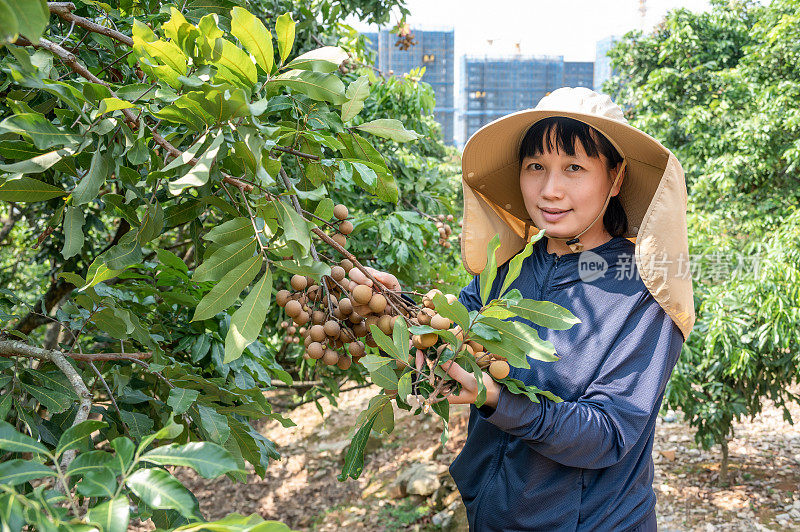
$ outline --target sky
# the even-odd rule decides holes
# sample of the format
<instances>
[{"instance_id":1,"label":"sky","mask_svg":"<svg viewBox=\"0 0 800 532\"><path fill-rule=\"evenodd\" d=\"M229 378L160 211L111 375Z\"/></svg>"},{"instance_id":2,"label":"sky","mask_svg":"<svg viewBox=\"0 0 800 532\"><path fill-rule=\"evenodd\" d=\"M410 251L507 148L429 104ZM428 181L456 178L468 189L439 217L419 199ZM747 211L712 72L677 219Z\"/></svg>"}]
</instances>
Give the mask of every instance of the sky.
<instances>
[{"instance_id":1,"label":"sky","mask_svg":"<svg viewBox=\"0 0 800 532\"><path fill-rule=\"evenodd\" d=\"M457 60L462 54L493 55L507 55L514 52L514 42L519 42L522 55L563 55L566 61L594 61L596 41L610 35L621 35L633 29L652 28L670 8L684 7L696 12L708 9L708 0L647 0L646 17L642 19L638 0L407 0L411 14L408 20L412 26L421 29L455 29L455 56ZM362 32L376 29L351 19L347 21ZM487 44L490 38L494 44Z\"/></svg>"}]
</instances>

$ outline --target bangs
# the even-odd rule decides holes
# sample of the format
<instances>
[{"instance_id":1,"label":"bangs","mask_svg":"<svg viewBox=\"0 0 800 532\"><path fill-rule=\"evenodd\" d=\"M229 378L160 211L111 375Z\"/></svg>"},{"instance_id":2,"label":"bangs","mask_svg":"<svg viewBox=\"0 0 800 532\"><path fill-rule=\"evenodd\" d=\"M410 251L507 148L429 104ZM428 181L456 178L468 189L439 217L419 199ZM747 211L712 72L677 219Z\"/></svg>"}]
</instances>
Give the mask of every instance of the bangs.
<instances>
[{"instance_id":1,"label":"bangs","mask_svg":"<svg viewBox=\"0 0 800 532\"><path fill-rule=\"evenodd\" d=\"M609 166L613 167L623 159L618 152L608 140L595 129L581 121L566 117L549 117L539 121L529 128L522 140L519 153L519 164L526 157L530 157L553 151L563 152L570 156L575 156L575 142L578 138L588 157L599 158L600 152L606 157ZM554 135L556 146L553 145L552 135Z\"/></svg>"}]
</instances>

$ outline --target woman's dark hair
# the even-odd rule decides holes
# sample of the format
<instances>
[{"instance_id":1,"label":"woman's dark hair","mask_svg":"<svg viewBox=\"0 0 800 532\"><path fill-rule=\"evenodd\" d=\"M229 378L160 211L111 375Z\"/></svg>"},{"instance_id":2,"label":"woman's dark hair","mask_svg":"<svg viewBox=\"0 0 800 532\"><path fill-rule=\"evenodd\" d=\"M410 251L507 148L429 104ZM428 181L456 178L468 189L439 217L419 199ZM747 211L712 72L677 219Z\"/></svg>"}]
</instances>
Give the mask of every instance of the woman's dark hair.
<instances>
[{"instance_id":1,"label":"woman's dark hair","mask_svg":"<svg viewBox=\"0 0 800 532\"><path fill-rule=\"evenodd\" d=\"M547 151L554 151L551 139L551 132L555 127L555 135L558 151L562 151L571 156L575 156L575 139L578 139L589 157L598 158L601 152L608 162L608 169L613 168L624 159L606 137L584 122L566 117L549 117L539 121L529 128L522 140L519 153L519 161L520 165L525 157L538 155L544 153L544 142L547 142ZM627 233L628 225L627 217L618 195L611 197L603 217L603 221L606 231L613 236L623 236Z\"/></svg>"}]
</instances>

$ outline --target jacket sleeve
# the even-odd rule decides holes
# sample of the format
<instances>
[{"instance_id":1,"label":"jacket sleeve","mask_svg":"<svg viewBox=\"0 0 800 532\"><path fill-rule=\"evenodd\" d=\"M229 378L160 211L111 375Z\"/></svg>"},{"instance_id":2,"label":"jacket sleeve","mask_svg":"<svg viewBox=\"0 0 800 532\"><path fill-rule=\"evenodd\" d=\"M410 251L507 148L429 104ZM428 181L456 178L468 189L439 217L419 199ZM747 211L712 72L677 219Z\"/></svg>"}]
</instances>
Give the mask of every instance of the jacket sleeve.
<instances>
[{"instance_id":1,"label":"jacket sleeve","mask_svg":"<svg viewBox=\"0 0 800 532\"><path fill-rule=\"evenodd\" d=\"M642 436L652 415L660 406L666 384L677 361L683 342L681 331L651 296L644 299L629 318L600 367L596 378L577 401L554 402L539 395L540 403L535 403L525 396L513 394L503 386L495 409L478 408L479 415L504 431L523 440L539 453L564 465L589 469L605 468L617 463L630 451Z\"/></svg>"}]
</instances>

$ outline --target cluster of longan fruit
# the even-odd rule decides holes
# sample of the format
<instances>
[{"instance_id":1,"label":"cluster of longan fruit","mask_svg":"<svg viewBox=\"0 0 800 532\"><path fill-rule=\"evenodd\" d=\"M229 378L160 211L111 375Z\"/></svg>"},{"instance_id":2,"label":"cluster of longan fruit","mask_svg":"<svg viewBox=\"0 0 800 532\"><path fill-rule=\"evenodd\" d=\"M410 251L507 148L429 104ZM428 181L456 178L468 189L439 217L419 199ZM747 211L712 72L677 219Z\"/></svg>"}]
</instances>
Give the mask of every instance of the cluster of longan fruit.
<instances>
[{"instance_id":1,"label":"cluster of longan fruit","mask_svg":"<svg viewBox=\"0 0 800 532\"><path fill-rule=\"evenodd\" d=\"M300 336L304 336L306 333L306 327L299 327L286 321L282 321L280 325L285 332L284 337L284 342L288 344L291 343L298 344L300 340Z\"/></svg>"},{"instance_id":2,"label":"cluster of longan fruit","mask_svg":"<svg viewBox=\"0 0 800 532\"><path fill-rule=\"evenodd\" d=\"M289 282L293 291L281 290L276 297L276 301L293 321L293 325L302 338L305 349L303 358L319 360L328 365L335 365L344 371L365 354L365 345L373 347L377 346L370 332L370 326L374 324L387 335L392 334L397 312L388 302L385 295L374 291L371 287L353 282L346 277L354 264L348 259L343 259L339 264L332 267L330 276L323 276L322 282L327 284L328 302L324 301L326 289L312 278L301 275L294 275ZM402 312L408 312L402 307Z\"/></svg>"},{"instance_id":3,"label":"cluster of longan fruit","mask_svg":"<svg viewBox=\"0 0 800 532\"><path fill-rule=\"evenodd\" d=\"M451 305L458 298L452 294L443 294L439 289L432 289L423 298L423 306L416 315L410 319L413 325L427 325L438 330L450 330L462 344L462 351L476 359L478 366L484 369L489 368L489 373L498 380L507 377L510 372L510 367L505 357L487 352L484 346L477 342L469 339L465 343L463 330L457 325L453 326L451 320L436 312L433 299L437 293L443 295ZM440 338L435 332L412 336L411 340L412 346L424 351L434 346ZM449 344L443 343L436 348L436 356L440 355ZM409 360L414 360L410 355Z\"/></svg>"},{"instance_id":4,"label":"cluster of longan fruit","mask_svg":"<svg viewBox=\"0 0 800 532\"><path fill-rule=\"evenodd\" d=\"M342 204L339 204L335 206L333 211L335 219L338 220L338 231L330 237L343 248L345 248L347 243L347 236L353 232L354 228L352 221L347 220L349 212L346 206Z\"/></svg>"}]
</instances>

